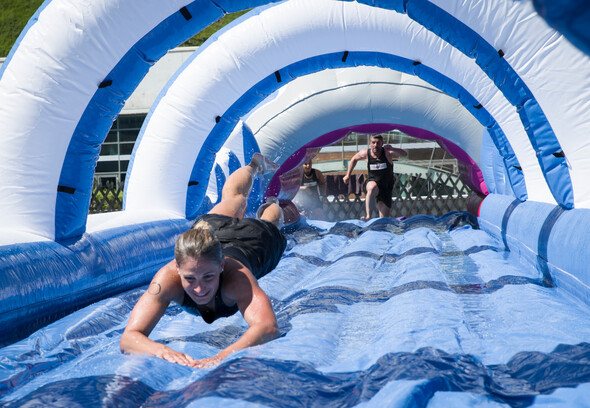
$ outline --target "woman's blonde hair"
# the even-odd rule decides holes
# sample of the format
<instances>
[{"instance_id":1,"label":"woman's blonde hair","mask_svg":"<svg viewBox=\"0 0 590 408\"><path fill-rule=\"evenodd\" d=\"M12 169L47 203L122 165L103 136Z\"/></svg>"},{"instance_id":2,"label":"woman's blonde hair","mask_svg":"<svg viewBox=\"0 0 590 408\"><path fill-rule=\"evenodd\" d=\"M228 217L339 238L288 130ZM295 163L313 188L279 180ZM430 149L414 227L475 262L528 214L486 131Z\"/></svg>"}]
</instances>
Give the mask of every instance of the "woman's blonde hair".
<instances>
[{"instance_id":1,"label":"woman's blonde hair","mask_svg":"<svg viewBox=\"0 0 590 408\"><path fill-rule=\"evenodd\" d=\"M222 252L221 245L209 223L201 220L190 229L181 234L177 240L175 246L175 259L180 266L188 257L194 258L204 257L214 261L222 262Z\"/></svg>"}]
</instances>

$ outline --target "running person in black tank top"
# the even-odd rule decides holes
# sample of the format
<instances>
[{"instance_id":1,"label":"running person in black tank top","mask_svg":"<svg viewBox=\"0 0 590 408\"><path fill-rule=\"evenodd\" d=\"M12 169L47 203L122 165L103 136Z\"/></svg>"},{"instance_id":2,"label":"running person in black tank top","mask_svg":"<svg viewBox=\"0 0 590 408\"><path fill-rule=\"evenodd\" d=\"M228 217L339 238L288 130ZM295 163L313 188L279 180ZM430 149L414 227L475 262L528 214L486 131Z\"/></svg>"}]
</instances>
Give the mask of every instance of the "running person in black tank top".
<instances>
[{"instance_id":1,"label":"running person in black tank top","mask_svg":"<svg viewBox=\"0 0 590 408\"><path fill-rule=\"evenodd\" d=\"M366 196L365 202L366 216L360 218L365 221L370 219L376 202L380 217L391 217L392 191L394 182L393 175L393 160L398 157L407 156L407 152L402 149L395 148L389 145L383 146L383 139L381 135L371 136L369 149L363 149L352 157L346 174L343 179L344 183L348 183L352 172L359 160L366 160L368 165L368 176L365 184Z\"/></svg>"},{"instance_id":2,"label":"running person in black tank top","mask_svg":"<svg viewBox=\"0 0 590 408\"><path fill-rule=\"evenodd\" d=\"M279 230L282 220L290 219L289 209L284 209L274 202L268 202L259 209L259 219L244 219L248 195L256 176L276 171L278 166L256 153L250 164L237 170L229 176L222 190L222 200L207 214L199 218L192 227L178 238L175 248L175 259L160 269L134 308L120 342L121 351L128 353L144 353L153 355L178 364L202 368L218 364L233 351L270 341L278 335L277 322L269 299L258 285L257 280L275 268L286 246L286 241ZM213 357L197 360L187 354L175 351L163 344L150 340L148 336L163 315L171 302L178 303L188 312L201 315L208 324L220 317L229 316L239 310L249 326L248 330L235 342Z\"/></svg>"}]
</instances>

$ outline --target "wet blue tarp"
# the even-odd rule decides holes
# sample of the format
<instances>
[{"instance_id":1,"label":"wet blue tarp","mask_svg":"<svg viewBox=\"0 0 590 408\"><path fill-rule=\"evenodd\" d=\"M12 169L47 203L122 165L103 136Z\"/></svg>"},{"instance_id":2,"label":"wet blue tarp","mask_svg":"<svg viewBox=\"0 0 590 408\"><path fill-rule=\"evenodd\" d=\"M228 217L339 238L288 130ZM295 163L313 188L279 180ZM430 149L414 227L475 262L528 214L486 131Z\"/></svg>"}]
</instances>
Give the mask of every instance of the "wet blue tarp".
<instances>
[{"instance_id":1,"label":"wet blue tarp","mask_svg":"<svg viewBox=\"0 0 590 408\"><path fill-rule=\"evenodd\" d=\"M464 213L450 213L443 217L417 216L405 221L379 219L367 224L357 221L341 223L304 223L287 233L289 246L277 269L259 281L272 300L282 336L269 343L234 353L218 367L203 370L184 367L147 355L122 355L117 345L132 308L145 288L138 288L84 308L32 334L27 339L0 349L0 407L14 407L27 403L48 406L225 406L233 407L274 406L420 406L437 407L460 406L516 407L537 406L587 406L590 393L590 306L557 287L549 287L538 270L520 264L500 240L478 229L475 219ZM240 314L209 324L173 305L152 333L151 338L198 358L210 357L242 335L247 326Z\"/></svg>"}]
</instances>

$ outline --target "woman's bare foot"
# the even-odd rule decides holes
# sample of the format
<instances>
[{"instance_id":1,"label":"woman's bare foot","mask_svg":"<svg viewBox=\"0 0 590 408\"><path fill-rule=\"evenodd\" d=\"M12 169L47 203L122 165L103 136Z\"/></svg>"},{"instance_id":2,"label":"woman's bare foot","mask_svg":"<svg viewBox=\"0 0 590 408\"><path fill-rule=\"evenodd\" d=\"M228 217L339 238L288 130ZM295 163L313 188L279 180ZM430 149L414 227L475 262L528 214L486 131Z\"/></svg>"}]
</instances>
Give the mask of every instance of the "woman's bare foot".
<instances>
[{"instance_id":1,"label":"woman's bare foot","mask_svg":"<svg viewBox=\"0 0 590 408\"><path fill-rule=\"evenodd\" d=\"M371 217L369 216L361 216L360 219L362 221L367 221L371 219Z\"/></svg>"}]
</instances>

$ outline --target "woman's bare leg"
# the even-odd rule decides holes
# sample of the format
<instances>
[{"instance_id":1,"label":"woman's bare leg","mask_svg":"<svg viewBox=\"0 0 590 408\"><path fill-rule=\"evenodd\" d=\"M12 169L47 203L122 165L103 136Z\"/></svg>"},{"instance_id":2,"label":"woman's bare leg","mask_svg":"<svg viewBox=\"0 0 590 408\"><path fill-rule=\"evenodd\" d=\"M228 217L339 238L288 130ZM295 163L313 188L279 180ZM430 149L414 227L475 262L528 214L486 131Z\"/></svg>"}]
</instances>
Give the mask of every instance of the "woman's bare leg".
<instances>
[{"instance_id":1,"label":"woman's bare leg","mask_svg":"<svg viewBox=\"0 0 590 408\"><path fill-rule=\"evenodd\" d=\"M283 201L279 202L275 197L268 197L265 204L260 207L258 211L257 218L268 221L272 223L279 228L293 224L300 220L300 213L296 206L290 201Z\"/></svg>"},{"instance_id":2,"label":"woman's bare leg","mask_svg":"<svg viewBox=\"0 0 590 408\"><path fill-rule=\"evenodd\" d=\"M273 203L265 207L260 217L260 219L273 223L277 228L281 228L281 216L283 211L277 203Z\"/></svg>"},{"instance_id":3,"label":"woman's bare leg","mask_svg":"<svg viewBox=\"0 0 590 408\"><path fill-rule=\"evenodd\" d=\"M229 176L224 185L222 191L222 198L220 202L209 211L209 214L217 214L224 215L236 218L243 218L247 207L247 199L253 184L253 180L259 175L265 174L276 171L279 166L267 159L259 153L255 153L251 162L235 171Z\"/></svg>"}]
</instances>

